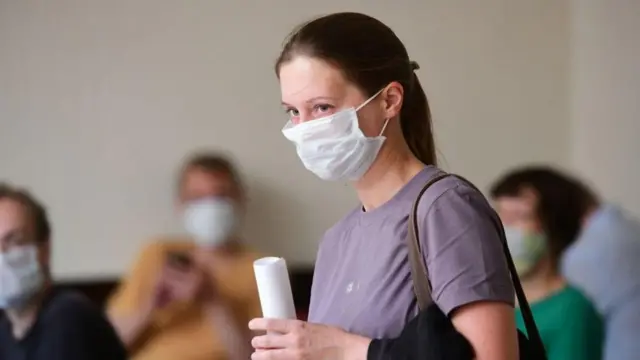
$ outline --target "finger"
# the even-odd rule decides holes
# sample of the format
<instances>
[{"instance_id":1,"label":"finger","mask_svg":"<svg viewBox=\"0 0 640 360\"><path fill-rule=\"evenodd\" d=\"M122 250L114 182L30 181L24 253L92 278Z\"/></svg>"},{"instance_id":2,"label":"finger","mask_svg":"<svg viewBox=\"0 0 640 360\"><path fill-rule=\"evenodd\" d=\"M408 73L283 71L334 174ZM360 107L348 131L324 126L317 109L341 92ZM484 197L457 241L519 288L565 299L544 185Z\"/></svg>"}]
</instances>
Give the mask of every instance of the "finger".
<instances>
[{"instance_id":1,"label":"finger","mask_svg":"<svg viewBox=\"0 0 640 360\"><path fill-rule=\"evenodd\" d=\"M256 349L274 349L285 348L290 345L288 340L286 336L275 333L270 333L268 334L254 337L251 342L252 347Z\"/></svg>"},{"instance_id":2,"label":"finger","mask_svg":"<svg viewBox=\"0 0 640 360\"><path fill-rule=\"evenodd\" d=\"M249 329L256 331L273 331L281 333L288 333L294 330L301 328L304 324L304 322L298 320L282 319L275 319L257 318L249 321Z\"/></svg>"},{"instance_id":3,"label":"finger","mask_svg":"<svg viewBox=\"0 0 640 360\"><path fill-rule=\"evenodd\" d=\"M300 357L296 357L294 352L290 350L286 349L276 349L274 350L269 350L257 351L252 354L251 357L252 360L296 360Z\"/></svg>"}]
</instances>

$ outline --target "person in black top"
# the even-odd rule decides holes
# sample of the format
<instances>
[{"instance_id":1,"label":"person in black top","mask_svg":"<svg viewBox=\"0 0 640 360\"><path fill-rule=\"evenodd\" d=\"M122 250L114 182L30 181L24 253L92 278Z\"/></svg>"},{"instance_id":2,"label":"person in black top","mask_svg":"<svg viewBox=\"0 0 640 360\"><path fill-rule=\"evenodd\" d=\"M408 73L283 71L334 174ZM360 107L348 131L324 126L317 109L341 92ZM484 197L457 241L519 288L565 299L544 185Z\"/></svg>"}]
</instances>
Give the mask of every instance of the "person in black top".
<instances>
[{"instance_id":1,"label":"person in black top","mask_svg":"<svg viewBox=\"0 0 640 360\"><path fill-rule=\"evenodd\" d=\"M0 308L3 312L0 316L0 360L116 360L127 359L127 354L115 331L99 308L81 295L70 292L53 291L49 267L50 251L50 228L45 209L32 197L24 191L0 184Z\"/></svg>"}]
</instances>

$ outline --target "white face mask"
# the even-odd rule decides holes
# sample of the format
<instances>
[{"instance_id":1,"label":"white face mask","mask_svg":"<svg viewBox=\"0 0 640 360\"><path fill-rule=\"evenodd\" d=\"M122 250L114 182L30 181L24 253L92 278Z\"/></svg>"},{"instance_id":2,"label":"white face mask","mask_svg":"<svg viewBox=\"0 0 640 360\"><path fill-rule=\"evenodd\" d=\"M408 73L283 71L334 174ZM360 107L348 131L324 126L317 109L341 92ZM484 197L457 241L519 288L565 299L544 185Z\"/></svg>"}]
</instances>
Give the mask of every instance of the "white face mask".
<instances>
[{"instance_id":1,"label":"white face mask","mask_svg":"<svg viewBox=\"0 0 640 360\"><path fill-rule=\"evenodd\" d=\"M35 294L43 287L45 278L37 258L38 254L36 245L18 246L17 247L5 253L0 253L0 309L8 309L21 308L32 299Z\"/></svg>"},{"instance_id":2,"label":"white face mask","mask_svg":"<svg viewBox=\"0 0 640 360\"><path fill-rule=\"evenodd\" d=\"M185 228L200 246L209 247L215 247L225 243L236 230L237 226L237 213L234 203L230 200L222 198L205 198L207 199L197 200L188 204L184 211L183 220Z\"/></svg>"},{"instance_id":3,"label":"white face mask","mask_svg":"<svg viewBox=\"0 0 640 360\"><path fill-rule=\"evenodd\" d=\"M285 126L282 131L285 137L296 145L298 155L306 168L324 180L343 181L357 181L366 173L376 158L386 138L382 134L388 123L388 118L381 131L379 136L370 138L366 137L359 128L357 112L380 94L382 89L357 108L351 108L343 110L329 116L294 125L290 120Z\"/></svg>"},{"instance_id":4,"label":"white face mask","mask_svg":"<svg viewBox=\"0 0 640 360\"><path fill-rule=\"evenodd\" d=\"M524 276L530 274L533 269L538 263L546 251L546 238L543 234L537 233L527 233L518 228L509 227L505 227L505 232L508 246L514 262L514 264L519 275Z\"/></svg>"}]
</instances>

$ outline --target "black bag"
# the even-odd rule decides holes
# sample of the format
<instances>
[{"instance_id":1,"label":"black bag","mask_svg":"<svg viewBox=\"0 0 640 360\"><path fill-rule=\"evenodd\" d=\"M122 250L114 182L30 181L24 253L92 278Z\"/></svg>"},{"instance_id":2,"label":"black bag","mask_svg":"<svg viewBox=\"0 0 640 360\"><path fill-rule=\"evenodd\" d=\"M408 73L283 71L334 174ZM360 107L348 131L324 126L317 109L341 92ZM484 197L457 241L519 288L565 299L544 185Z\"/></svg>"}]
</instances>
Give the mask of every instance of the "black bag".
<instances>
[{"instance_id":1,"label":"black bag","mask_svg":"<svg viewBox=\"0 0 640 360\"><path fill-rule=\"evenodd\" d=\"M462 335L457 332L450 321L432 300L428 269L422 259L420 245L418 224L416 220L418 207L421 198L432 184L446 177L453 176L463 181L479 191L472 183L460 176L443 172L429 180L420 191L409 215L409 225L407 241L414 290L421 313L427 317L431 327L440 327L442 332L459 343ZM502 224L497 215L493 219L501 237L503 248L519 305L521 309L527 332L528 337L518 330L519 347L521 360L547 360L546 353L519 279L506 241L506 235ZM465 344L464 348L470 348L470 344ZM469 359L473 359L473 354L469 354ZM459 354L456 358L463 359Z\"/></svg>"}]
</instances>

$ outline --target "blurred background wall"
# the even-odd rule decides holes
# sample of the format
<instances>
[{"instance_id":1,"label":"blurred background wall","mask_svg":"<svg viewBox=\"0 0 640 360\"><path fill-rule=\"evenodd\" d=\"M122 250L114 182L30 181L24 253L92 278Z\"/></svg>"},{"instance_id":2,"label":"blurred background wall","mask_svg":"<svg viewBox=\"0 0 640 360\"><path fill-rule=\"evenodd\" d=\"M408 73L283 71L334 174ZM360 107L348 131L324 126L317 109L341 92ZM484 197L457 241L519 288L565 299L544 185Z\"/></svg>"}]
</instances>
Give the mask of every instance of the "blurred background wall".
<instances>
[{"instance_id":1,"label":"blurred background wall","mask_svg":"<svg viewBox=\"0 0 640 360\"><path fill-rule=\"evenodd\" d=\"M571 163L606 197L623 205L640 217L640 15L640 0L571 0L571 100Z\"/></svg>"},{"instance_id":2,"label":"blurred background wall","mask_svg":"<svg viewBox=\"0 0 640 360\"><path fill-rule=\"evenodd\" d=\"M590 177L602 193L640 214L640 195L634 190L640 179L640 165L630 157L639 152L640 125L633 118L638 112L638 46L631 34L639 34L638 3L631 0L535 0L429 0L376 1L341 0L311 1L275 0L271 1L69 0L0 0L0 179L26 185L48 204L55 227L54 271L59 278L118 276L126 269L142 244L159 234L181 230L173 205L174 176L183 157L192 151L207 148L229 150L235 157L249 181L251 203L246 237L250 243L267 252L285 257L296 266L313 263L317 242L324 230L357 203L348 184L321 182L301 166L294 149L279 132L287 119L279 104L279 90L272 66L285 36L296 24L324 13L349 10L369 13L391 26L407 46L411 57L422 65L418 73L431 101L442 167L463 174L484 188L502 171L521 163L544 162L570 168Z\"/></svg>"}]
</instances>

